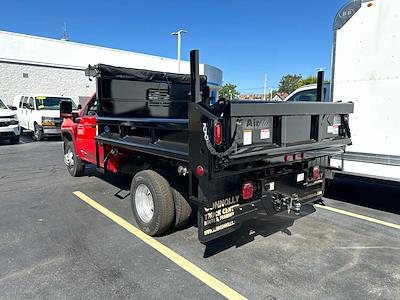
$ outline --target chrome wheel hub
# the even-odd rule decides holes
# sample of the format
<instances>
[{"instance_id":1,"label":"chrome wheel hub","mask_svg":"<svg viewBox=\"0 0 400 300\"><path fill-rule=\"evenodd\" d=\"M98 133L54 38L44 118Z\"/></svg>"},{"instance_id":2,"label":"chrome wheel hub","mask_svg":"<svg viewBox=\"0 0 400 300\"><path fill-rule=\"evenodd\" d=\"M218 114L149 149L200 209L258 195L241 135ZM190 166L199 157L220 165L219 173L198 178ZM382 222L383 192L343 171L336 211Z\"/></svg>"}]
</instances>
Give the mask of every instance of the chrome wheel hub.
<instances>
[{"instance_id":1,"label":"chrome wheel hub","mask_svg":"<svg viewBox=\"0 0 400 300\"><path fill-rule=\"evenodd\" d=\"M69 168L72 168L74 165L73 153L71 149L68 149L66 153L64 155L64 161L65 165Z\"/></svg>"},{"instance_id":2,"label":"chrome wheel hub","mask_svg":"<svg viewBox=\"0 0 400 300\"><path fill-rule=\"evenodd\" d=\"M140 218L143 222L148 223L152 220L154 213L154 203L153 198L151 192L148 187L144 184L139 184L139 185L136 190L135 195L135 202L136 210Z\"/></svg>"}]
</instances>

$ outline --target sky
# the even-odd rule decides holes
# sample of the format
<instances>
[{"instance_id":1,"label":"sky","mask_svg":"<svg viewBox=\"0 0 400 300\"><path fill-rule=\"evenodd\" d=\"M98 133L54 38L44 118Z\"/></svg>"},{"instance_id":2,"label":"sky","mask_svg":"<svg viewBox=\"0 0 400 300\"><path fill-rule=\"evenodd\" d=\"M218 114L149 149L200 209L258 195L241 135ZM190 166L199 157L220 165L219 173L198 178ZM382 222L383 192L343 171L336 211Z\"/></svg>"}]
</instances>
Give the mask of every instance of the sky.
<instances>
[{"instance_id":1,"label":"sky","mask_svg":"<svg viewBox=\"0 0 400 300\"><path fill-rule=\"evenodd\" d=\"M182 59L188 60L190 49L200 49L200 61L220 68L224 75L224 82L236 84L240 93L263 93L264 75L268 76L268 86L276 88L282 75L289 74L314 75L318 67L327 67L327 77L330 72L332 40L332 24L337 11L349 0L305 0L301 1L287 0L244 0L204 0L200 1L182 0L125 1L121 0L105 1L79 0L2 0L0 15L0 30L60 39L62 35L64 21L67 25L69 40L77 42L167 57L176 58L177 39L169 34L179 29L185 29L189 32L182 37Z\"/></svg>"}]
</instances>

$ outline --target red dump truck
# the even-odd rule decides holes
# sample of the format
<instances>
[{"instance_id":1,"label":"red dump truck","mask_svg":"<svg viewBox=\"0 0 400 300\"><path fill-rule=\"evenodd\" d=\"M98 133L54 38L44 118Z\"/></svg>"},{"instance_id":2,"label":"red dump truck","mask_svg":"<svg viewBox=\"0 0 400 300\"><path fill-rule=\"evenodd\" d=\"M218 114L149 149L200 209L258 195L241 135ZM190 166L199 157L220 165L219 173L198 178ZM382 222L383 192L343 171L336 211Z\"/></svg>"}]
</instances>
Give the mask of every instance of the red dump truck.
<instances>
[{"instance_id":1,"label":"red dump truck","mask_svg":"<svg viewBox=\"0 0 400 300\"><path fill-rule=\"evenodd\" d=\"M150 235L157 235L186 223L192 213L197 214L199 240L204 243L236 230L244 221L257 217L259 211L271 215L284 211L299 214L304 203L321 199L324 192L324 180L329 171L329 158L342 152L351 142L348 118L353 109L353 103L269 103L261 101L229 101L222 99L211 105L206 76L199 76L198 51L194 50L191 54L191 75L186 75L99 65L88 68L87 75L95 78L97 89L95 94L78 113L73 112L71 102L62 102L60 110L63 118L62 131L64 142L64 160L68 170L73 177L83 175L86 164L95 164L106 172L133 174L130 194L133 214L140 229Z\"/></svg>"}]
</instances>

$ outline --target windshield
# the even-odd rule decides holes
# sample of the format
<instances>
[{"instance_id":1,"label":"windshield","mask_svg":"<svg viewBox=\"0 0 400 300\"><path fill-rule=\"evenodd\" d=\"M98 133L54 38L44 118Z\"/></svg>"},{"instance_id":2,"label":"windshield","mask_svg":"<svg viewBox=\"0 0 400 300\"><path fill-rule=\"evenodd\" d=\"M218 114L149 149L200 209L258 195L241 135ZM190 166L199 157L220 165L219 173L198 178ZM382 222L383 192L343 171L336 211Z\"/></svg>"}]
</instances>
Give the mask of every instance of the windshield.
<instances>
[{"instance_id":1,"label":"windshield","mask_svg":"<svg viewBox=\"0 0 400 300\"><path fill-rule=\"evenodd\" d=\"M77 108L74 102L69 98L55 97L51 97L39 96L35 98L37 110L59 110L60 108L60 102L63 101L71 101L72 103L72 107L73 109L77 109Z\"/></svg>"},{"instance_id":2,"label":"windshield","mask_svg":"<svg viewBox=\"0 0 400 300\"><path fill-rule=\"evenodd\" d=\"M7 109L7 106L3 103L1 99L0 100L0 109Z\"/></svg>"}]
</instances>

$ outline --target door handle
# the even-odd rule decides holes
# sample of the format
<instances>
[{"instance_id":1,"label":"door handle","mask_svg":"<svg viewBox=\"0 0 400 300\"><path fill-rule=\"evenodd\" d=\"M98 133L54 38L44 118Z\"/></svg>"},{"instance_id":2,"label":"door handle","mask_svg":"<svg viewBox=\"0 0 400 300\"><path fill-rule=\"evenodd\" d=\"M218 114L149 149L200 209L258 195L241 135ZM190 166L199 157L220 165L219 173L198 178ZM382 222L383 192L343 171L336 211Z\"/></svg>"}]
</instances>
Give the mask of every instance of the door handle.
<instances>
[{"instance_id":1,"label":"door handle","mask_svg":"<svg viewBox=\"0 0 400 300\"><path fill-rule=\"evenodd\" d=\"M92 124L91 126L92 128L96 128L96 124Z\"/></svg>"}]
</instances>

